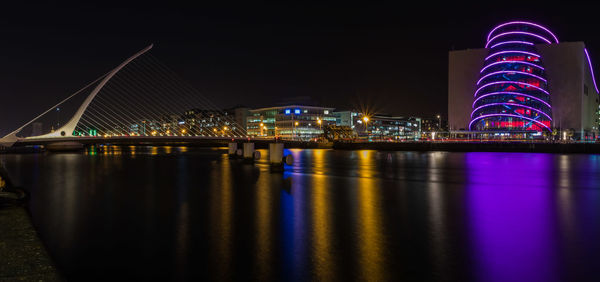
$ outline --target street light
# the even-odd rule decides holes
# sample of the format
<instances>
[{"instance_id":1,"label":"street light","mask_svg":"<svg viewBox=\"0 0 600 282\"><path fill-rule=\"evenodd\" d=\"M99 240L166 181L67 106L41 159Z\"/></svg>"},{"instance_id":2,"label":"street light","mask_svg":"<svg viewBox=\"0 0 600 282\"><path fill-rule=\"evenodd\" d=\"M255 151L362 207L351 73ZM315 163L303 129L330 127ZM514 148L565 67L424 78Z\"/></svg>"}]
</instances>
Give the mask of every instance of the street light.
<instances>
[{"instance_id":1,"label":"street light","mask_svg":"<svg viewBox=\"0 0 600 282\"><path fill-rule=\"evenodd\" d=\"M297 128L296 128L299 124L300 123L296 121L294 124L294 136L295 134L297 138L298 133L297 135Z\"/></svg>"},{"instance_id":2,"label":"street light","mask_svg":"<svg viewBox=\"0 0 600 282\"><path fill-rule=\"evenodd\" d=\"M368 123L369 119L366 115L365 117L364 115L363 120L365 123L365 130L367 133L367 139L369 139L369 134L370 136L368 129Z\"/></svg>"},{"instance_id":3,"label":"street light","mask_svg":"<svg viewBox=\"0 0 600 282\"><path fill-rule=\"evenodd\" d=\"M438 121L438 130L441 130L441 115L437 115Z\"/></svg>"},{"instance_id":4,"label":"street light","mask_svg":"<svg viewBox=\"0 0 600 282\"><path fill-rule=\"evenodd\" d=\"M322 121L320 118L317 118L317 123L319 124L319 128L321 129Z\"/></svg>"},{"instance_id":5,"label":"street light","mask_svg":"<svg viewBox=\"0 0 600 282\"><path fill-rule=\"evenodd\" d=\"M264 129L264 125L261 121L260 125L259 129L260 127L260 136L264 136L263 129Z\"/></svg>"}]
</instances>

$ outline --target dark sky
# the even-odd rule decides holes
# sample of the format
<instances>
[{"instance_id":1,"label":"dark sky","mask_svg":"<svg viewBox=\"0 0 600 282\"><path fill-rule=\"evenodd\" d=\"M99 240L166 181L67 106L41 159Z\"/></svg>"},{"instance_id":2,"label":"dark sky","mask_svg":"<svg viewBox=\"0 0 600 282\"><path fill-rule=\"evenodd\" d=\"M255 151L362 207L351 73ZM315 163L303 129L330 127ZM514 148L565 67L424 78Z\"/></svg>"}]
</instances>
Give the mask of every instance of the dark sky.
<instances>
[{"instance_id":1,"label":"dark sky","mask_svg":"<svg viewBox=\"0 0 600 282\"><path fill-rule=\"evenodd\" d=\"M298 1L293 4L260 4L252 0L244 4L222 1L220 5L156 4L149 2L112 4L94 1L95 5L27 2L24 6L3 5L0 14L0 135L6 134L117 65L126 58L151 43L155 44L152 54L188 81L219 106L227 107L241 104L253 107L270 106L295 97L308 96L314 104L343 108L366 105L379 111L397 115L430 116L447 113L447 56L450 49L481 48L488 31L496 25L509 20L532 20L549 28L563 41L585 41L597 69L600 62L600 26L596 9L574 1L550 3L496 1L487 5L455 5L454 1L438 3L423 1L408 5L401 1L375 4L370 1L352 5L351 1L326 4L307 4Z\"/></svg>"}]
</instances>

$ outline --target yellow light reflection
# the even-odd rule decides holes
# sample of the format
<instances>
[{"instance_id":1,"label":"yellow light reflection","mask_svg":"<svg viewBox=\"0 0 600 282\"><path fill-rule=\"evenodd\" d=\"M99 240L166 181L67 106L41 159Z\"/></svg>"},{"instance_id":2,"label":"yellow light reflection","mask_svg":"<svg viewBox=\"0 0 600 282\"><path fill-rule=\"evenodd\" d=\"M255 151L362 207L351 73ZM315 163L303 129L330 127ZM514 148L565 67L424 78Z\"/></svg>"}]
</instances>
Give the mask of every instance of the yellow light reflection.
<instances>
[{"instance_id":1,"label":"yellow light reflection","mask_svg":"<svg viewBox=\"0 0 600 282\"><path fill-rule=\"evenodd\" d=\"M213 273L216 277L211 280L231 280L233 266L232 259L233 255L232 242L233 233L232 224L233 204L232 179L230 163L227 155L224 155L220 163L222 165L216 168L211 171L210 204L210 218L213 229L210 233L212 238L211 252L218 262L215 266L216 268Z\"/></svg>"},{"instance_id":2,"label":"yellow light reflection","mask_svg":"<svg viewBox=\"0 0 600 282\"><path fill-rule=\"evenodd\" d=\"M373 177L374 175L375 163L375 151L371 150L362 150L358 152L359 159L358 166L358 175L361 177Z\"/></svg>"},{"instance_id":3,"label":"yellow light reflection","mask_svg":"<svg viewBox=\"0 0 600 282\"><path fill-rule=\"evenodd\" d=\"M375 164L375 152L368 150L359 151L359 159L358 200L358 215L359 253L361 280L376 281L387 281L383 271L384 268L382 254L383 254L382 215L380 211L381 199L379 179L372 177Z\"/></svg>"},{"instance_id":4,"label":"yellow light reflection","mask_svg":"<svg viewBox=\"0 0 600 282\"><path fill-rule=\"evenodd\" d=\"M318 281L336 281L334 259L331 248L331 234L332 222L329 201L331 193L325 175L314 175L312 184L313 190L311 194L312 198L312 218L314 225L313 234L312 234L314 245L313 251L314 263L314 267ZM320 155L322 156L322 151Z\"/></svg>"},{"instance_id":5,"label":"yellow light reflection","mask_svg":"<svg viewBox=\"0 0 600 282\"><path fill-rule=\"evenodd\" d=\"M326 150L320 149L314 149L313 151L312 149L313 155L313 164L314 173L320 175L324 174L324 151Z\"/></svg>"},{"instance_id":6,"label":"yellow light reflection","mask_svg":"<svg viewBox=\"0 0 600 282\"><path fill-rule=\"evenodd\" d=\"M274 280L269 276L271 273L271 269L274 262L272 247L271 243L273 242L272 233L272 229L273 199L271 191L274 189L271 181L273 176L273 174L261 173L256 183L256 213L255 218L257 235L256 237L257 249L255 253L256 257L255 261L258 274L257 281L267 281Z\"/></svg>"},{"instance_id":7,"label":"yellow light reflection","mask_svg":"<svg viewBox=\"0 0 600 282\"><path fill-rule=\"evenodd\" d=\"M129 146L130 152L131 155L134 156L135 156L136 152L136 147L134 146Z\"/></svg>"}]
</instances>

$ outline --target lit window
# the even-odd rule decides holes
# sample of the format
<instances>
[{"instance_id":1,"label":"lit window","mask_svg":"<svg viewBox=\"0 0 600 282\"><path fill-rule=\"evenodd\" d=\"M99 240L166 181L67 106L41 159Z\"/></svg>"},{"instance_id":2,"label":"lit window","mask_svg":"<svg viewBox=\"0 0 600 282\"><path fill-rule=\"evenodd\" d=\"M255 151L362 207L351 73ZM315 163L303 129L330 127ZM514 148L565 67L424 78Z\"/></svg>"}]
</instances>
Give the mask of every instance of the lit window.
<instances>
[{"instance_id":1,"label":"lit window","mask_svg":"<svg viewBox=\"0 0 600 282\"><path fill-rule=\"evenodd\" d=\"M295 109L294 112L294 114L298 115L301 114L301 110L299 109Z\"/></svg>"},{"instance_id":2,"label":"lit window","mask_svg":"<svg viewBox=\"0 0 600 282\"><path fill-rule=\"evenodd\" d=\"M324 114L326 115L329 114L329 110L324 110Z\"/></svg>"},{"instance_id":3,"label":"lit window","mask_svg":"<svg viewBox=\"0 0 600 282\"><path fill-rule=\"evenodd\" d=\"M289 109L285 109L285 115L290 115L291 114L291 110Z\"/></svg>"}]
</instances>

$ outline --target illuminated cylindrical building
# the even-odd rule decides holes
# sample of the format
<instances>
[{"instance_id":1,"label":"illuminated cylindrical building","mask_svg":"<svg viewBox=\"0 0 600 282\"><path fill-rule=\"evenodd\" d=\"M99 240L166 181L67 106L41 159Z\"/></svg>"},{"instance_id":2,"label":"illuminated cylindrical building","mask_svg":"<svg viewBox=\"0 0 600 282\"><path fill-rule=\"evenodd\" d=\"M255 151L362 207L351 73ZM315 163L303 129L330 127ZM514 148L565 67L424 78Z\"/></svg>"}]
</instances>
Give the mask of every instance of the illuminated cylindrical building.
<instances>
[{"instance_id":1,"label":"illuminated cylindrical building","mask_svg":"<svg viewBox=\"0 0 600 282\"><path fill-rule=\"evenodd\" d=\"M542 59L536 49L535 44L545 44L558 43L556 36L545 27L533 23L516 21L502 24L494 28L488 35L486 47L489 51L482 67L474 96L473 108L469 130L476 131L499 131L508 132L551 131L552 114L551 99Z\"/></svg>"}]
</instances>

